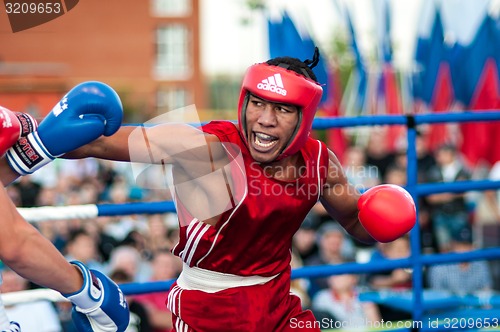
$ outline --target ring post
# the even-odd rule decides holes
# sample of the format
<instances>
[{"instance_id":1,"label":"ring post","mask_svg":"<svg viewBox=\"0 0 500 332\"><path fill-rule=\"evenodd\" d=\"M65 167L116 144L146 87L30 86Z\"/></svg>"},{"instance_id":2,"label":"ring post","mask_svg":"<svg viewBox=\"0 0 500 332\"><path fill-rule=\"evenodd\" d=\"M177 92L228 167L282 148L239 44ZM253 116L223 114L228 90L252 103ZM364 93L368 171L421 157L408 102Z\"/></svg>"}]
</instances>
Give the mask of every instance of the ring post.
<instances>
[{"instance_id":1,"label":"ring post","mask_svg":"<svg viewBox=\"0 0 500 332\"><path fill-rule=\"evenodd\" d=\"M407 140L408 144L407 151L407 189L413 198L416 206L417 220L416 224L410 233L411 256L413 271L412 285L413 291L413 304L414 308L412 320L416 322L422 321L423 315L423 267L421 258L420 232L418 211L419 209L419 199L417 191L418 174L418 170L416 148L416 140L417 134L415 122L415 118L410 114L407 118Z\"/></svg>"}]
</instances>

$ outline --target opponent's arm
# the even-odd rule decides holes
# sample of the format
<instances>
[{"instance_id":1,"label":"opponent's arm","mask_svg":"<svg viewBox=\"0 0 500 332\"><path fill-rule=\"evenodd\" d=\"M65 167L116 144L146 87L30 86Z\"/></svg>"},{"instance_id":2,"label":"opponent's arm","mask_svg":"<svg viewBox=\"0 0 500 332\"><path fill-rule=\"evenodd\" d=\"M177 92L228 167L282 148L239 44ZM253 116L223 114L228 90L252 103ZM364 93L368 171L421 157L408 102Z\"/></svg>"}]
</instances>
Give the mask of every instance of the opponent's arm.
<instances>
[{"instance_id":1,"label":"opponent's arm","mask_svg":"<svg viewBox=\"0 0 500 332\"><path fill-rule=\"evenodd\" d=\"M0 180L2 183L9 184L16 180L16 179L20 177L20 174L19 174L12 169L9 165L5 157L0 158Z\"/></svg>"},{"instance_id":2,"label":"opponent's arm","mask_svg":"<svg viewBox=\"0 0 500 332\"><path fill-rule=\"evenodd\" d=\"M104 331L116 331L123 332L128 325L129 315L128 307L118 286L102 273L90 270L81 263L77 262L68 263L59 251L31 225L24 220L8 196L4 188L0 184L0 210L2 214L0 221L0 258L4 263L21 276L39 285L53 289L60 292L72 302L74 306L73 319L79 332Z\"/></svg>"},{"instance_id":3,"label":"opponent's arm","mask_svg":"<svg viewBox=\"0 0 500 332\"><path fill-rule=\"evenodd\" d=\"M375 186L360 195L356 189L348 183L347 179L338 161L333 152L329 151L330 162L327 180L321 200L329 214L339 222L346 230L350 234L362 242L371 243L375 241L384 242L391 242L410 231L416 223L416 209L412 198L409 193L401 187L388 184Z\"/></svg>"},{"instance_id":4,"label":"opponent's arm","mask_svg":"<svg viewBox=\"0 0 500 332\"><path fill-rule=\"evenodd\" d=\"M26 222L18 212L2 185L0 188L0 209L2 213L0 220L0 259L8 266L17 273L25 278L30 280L37 284L54 289L61 292L72 292L78 290L82 284L82 276L77 270L68 263L57 249L30 224Z\"/></svg>"}]
</instances>

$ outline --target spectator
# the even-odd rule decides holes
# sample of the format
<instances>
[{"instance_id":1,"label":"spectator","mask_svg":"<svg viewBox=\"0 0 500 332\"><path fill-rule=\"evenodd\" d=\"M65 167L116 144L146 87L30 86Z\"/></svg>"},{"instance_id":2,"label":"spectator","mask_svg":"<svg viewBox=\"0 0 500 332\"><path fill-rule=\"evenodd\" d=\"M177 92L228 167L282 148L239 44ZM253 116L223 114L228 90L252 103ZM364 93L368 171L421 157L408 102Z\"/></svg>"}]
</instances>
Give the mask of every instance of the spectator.
<instances>
[{"instance_id":1,"label":"spectator","mask_svg":"<svg viewBox=\"0 0 500 332\"><path fill-rule=\"evenodd\" d=\"M491 246L497 246L500 244L499 240L500 236L500 190L489 190L484 192L484 195L482 200L478 202L475 218L475 222L477 225L478 234L482 243L482 246L490 247ZM492 181L500 181L500 161L497 161L492 167L489 172L488 179Z\"/></svg>"},{"instance_id":2,"label":"spectator","mask_svg":"<svg viewBox=\"0 0 500 332\"><path fill-rule=\"evenodd\" d=\"M147 247L150 252L154 252L158 250L168 250L172 249L176 242L172 242L169 236L169 230L167 226L167 218L170 216L167 214L156 214L148 216L147 223L148 228L147 237Z\"/></svg>"},{"instance_id":3,"label":"spectator","mask_svg":"<svg viewBox=\"0 0 500 332\"><path fill-rule=\"evenodd\" d=\"M12 186L18 188L20 193L21 207L32 207L37 206L39 195L42 188L40 184L34 180L32 176L28 175L29 176L24 176L19 178Z\"/></svg>"},{"instance_id":4,"label":"spectator","mask_svg":"<svg viewBox=\"0 0 500 332\"><path fill-rule=\"evenodd\" d=\"M346 236L345 230L336 222L330 221L319 227L318 236L319 249L318 254L311 257L305 262L305 266L313 266L329 264L339 264L347 261L351 261L354 259L355 251L354 246L350 238ZM311 297L318 290L328 288L327 278L316 278L311 280L310 291Z\"/></svg>"},{"instance_id":5,"label":"spectator","mask_svg":"<svg viewBox=\"0 0 500 332\"><path fill-rule=\"evenodd\" d=\"M123 241L127 235L138 227L137 225L140 224L142 220L142 216L134 215L127 215L129 216L124 216L108 218L108 222L103 230L106 234L113 237L118 241ZM121 204L130 203L130 187L124 182L118 182L112 185L109 190L109 198L111 200L107 203L116 204Z\"/></svg>"},{"instance_id":6,"label":"spectator","mask_svg":"<svg viewBox=\"0 0 500 332\"><path fill-rule=\"evenodd\" d=\"M121 246L129 246L135 248L140 254L141 258L149 260L152 253L148 249L148 240L144 234L144 233L137 230L131 230L127 236L118 244Z\"/></svg>"},{"instance_id":7,"label":"spectator","mask_svg":"<svg viewBox=\"0 0 500 332\"><path fill-rule=\"evenodd\" d=\"M371 130L368 142L366 149L366 160L367 164L376 166L380 173L380 177L384 178L387 170L389 166L393 163L394 159L394 155L390 152L384 132L379 130Z\"/></svg>"},{"instance_id":8,"label":"spectator","mask_svg":"<svg viewBox=\"0 0 500 332\"><path fill-rule=\"evenodd\" d=\"M132 277L132 281L137 282L143 282L147 281L149 276L151 272L151 268L149 263L142 260L140 252L135 248L131 246L127 245L120 245L113 250L110 257L107 268L108 274L116 270L120 269L125 271Z\"/></svg>"},{"instance_id":9,"label":"spectator","mask_svg":"<svg viewBox=\"0 0 500 332\"><path fill-rule=\"evenodd\" d=\"M345 274L341 275L333 275L328 278L328 282L329 288L320 291L314 296L312 304L312 309L315 314L319 312L318 316L325 314L335 321L341 322L346 326L347 330L357 330L365 331L367 327L372 326L376 323L381 321L381 316L375 303L369 302L360 302L359 297L358 276L351 274Z\"/></svg>"},{"instance_id":10,"label":"spectator","mask_svg":"<svg viewBox=\"0 0 500 332\"><path fill-rule=\"evenodd\" d=\"M103 231L108 223L110 217L103 216L90 220L88 220L84 223L83 228L88 234L92 236L97 244L98 254L103 264L108 261L112 251L119 245L119 242L113 237Z\"/></svg>"},{"instance_id":11,"label":"spectator","mask_svg":"<svg viewBox=\"0 0 500 332\"><path fill-rule=\"evenodd\" d=\"M386 175L387 177L387 172L389 169L396 168L403 169L406 171L408 167L408 161L407 150L406 146L403 148L399 148L394 152L393 157L393 161L388 167L386 171Z\"/></svg>"},{"instance_id":12,"label":"spectator","mask_svg":"<svg viewBox=\"0 0 500 332\"><path fill-rule=\"evenodd\" d=\"M417 137L416 135L415 145L417 161L417 182L421 183L428 181L428 174L431 169L436 166L436 162L434 156L430 153L427 147L426 137L421 131L417 131ZM386 171L384 178L387 176L387 172L390 168L394 168L394 167L406 170L408 166L407 149L407 143L405 142L398 146L396 150L393 155L393 158L390 164L387 166Z\"/></svg>"},{"instance_id":13,"label":"spectator","mask_svg":"<svg viewBox=\"0 0 500 332\"><path fill-rule=\"evenodd\" d=\"M360 147L356 146L350 146L345 153L345 160L343 167L346 175L350 183L359 190L365 190L373 186L380 184L379 170L376 166L367 164L364 150Z\"/></svg>"},{"instance_id":14,"label":"spectator","mask_svg":"<svg viewBox=\"0 0 500 332\"><path fill-rule=\"evenodd\" d=\"M435 253L439 251L437 244L435 233L433 231L433 227L432 220L430 214L430 208L426 200L422 200L419 206L418 216L418 220L420 229L420 240L421 244L422 252L426 254Z\"/></svg>"},{"instance_id":15,"label":"spectator","mask_svg":"<svg viewBox=\"0 0 500 332\"><path fill-rule=\"evenodd\" d=\"M303 262L314 256L318 254L317 233L317 229L319 225L320 220L315 211L310 211L298 230L294 235L293 242L294 251L298 256L302 262Z\"/></svg>"},{"instance_id":16,"label":"spectator","mask_svg":"<svg viewBox=\"0 0 500 332\"><path fill-rule=\"evenodd\" d=\"M19 323L23 332L60 332L62 329L57 312L53 305L49 301L43 300L38 300L29 302L21 303L10 306L6 306L5 310L7 315L10 319ZM28 281L10 269L5 269L2 274L3 276L3 283L0 288L2 293L23 291L28 289Z\"/></svg>"},{"instance_id":17,"label":"spectator","mask_svg":"<svg viewBox=\"0 0 500 332\"><path fill-rule=\"evenodd\" d=\"M411 289L411 273L405 269L395 269L395 270L384 272L379 272L369 275L369 286L374 289L388 289L386 288L402 290L401 289L407 290ZM378 243L378 251L373 254L371 261L375 263L381 259L400 259L409 257L410 253L410 245L408 237L402 237L390 243Z\"/></svg>"},{"instance_id":18,"label":"spectator","mask_svg":"<svg viewBox=\"0 0 500 332\"><path fill-rule=\"evenodd\" d=\"M91 269L103 271L103 266L98 255L97 245L95 239L83 229L78 229L70 232L70 234L66 246L66 253L65 258L69 261L77 260L87 265Z\"/></svg>"},{"instance_id":19,"label":"spectator","mask_svg":"<svg viewBox=\"0 0 500 332\"><path fill-rule=\"evenodd\" d=\"M500 246L500 190L489 190L484 192L484 193L480 200L478 201L474 211L474 243L479 247L483 248L496 247ZM500 290L500 261L488 261L493 275L493 289ZM500 181L500 161L498 161L489 169L488 179L492 181Z\"/></svg>"},{"instance_id":20,"label":"spectator","mask_svg":"<svg viewBox=\"0 0 500 332\"><path fill-rule=\"evenodd\" d=\"M125 331L126 332L146 332L153 331L150 323L148 314L146 308L139 302L135 300L133 296L126 296L126 299L129 306L130 314L130 318L129 325ZM118 284L127 283L132 282L132 278L126 271L119 269L110 272L110 278Z\"/></svg>"},{"instance_id":21,"label":"spectator","mask_svg":"<svg viewBox=\"0 0 500 332\"><path fill-rule=\"evenodd\" d=\"M393 165L387 169L386 174L384 179L384 183L393 184L405 187L407 183L407 171L405 167L401 166Z\"/></svg>"},{"instance_id":22,"label":"spectator","mask_svg":"<svg viewBox=\"0 0 500 332\"><path fill-rule=\"evenodd\" d=\"M459 233L463 230L471 230L471 226L469 222L467 207L463 193L440 193L429 195L427 198L431 208L431 215L434 233L435 233L438 247L440 252L445 252L450 251L451 233ZM460 157L455 147L451 145L443 145L436 150L436 166L431 168L428 176L430 182L452 182L466 180L470 180L470 174L460 159Z\"/></svg>"},{"instance_id":23,"label":"spectator","mask_svg":"<svg viewBox=\"0 0 500 332\"><path fill-rule=\"evenodd\" d=\"M428 146L429 145L427 141L429 135L425 135L423 131L418 130L415 143L417 159L418 173L418 182L426 182L427 180L426 175L429 171L431 169L436 165L436 161L432 153L429 151Z\"/></svg>"},{"instance_id":24,"label":"spectator","mask_svg":"<svg viewBox=\"0 0 500 332\"><path fill-rule=\"evenodd\" d=\"M488 263L485 261L474 261L470 262L463 262L456 264L434 265L429 270L429 284L431 289L447 291L457 294L473 294L482 291L488 291L492 289L492 278ZM451 251L458 253L468 252L474 249L472 242L472 233L465 229L460 232L455 234L451 242Z\"/></svg>"},{"instance_id":25,"label":"spectator","mask_svg":"<svg viewBox=\"0 0 500 332\"><path fill-rule=\"evenodd\" d=\"M476 215L475 220L481 223L481 225L498 225L500 222L500 208L499 199L497 191L493 190L484 191L483 200L478 204L478 208L483 209L480 211L476 209ZM494 179L490 177L490 180L494 181L498 181L499 179ZM481 207L479 204L483 204ZM500 161L498 164L500 165Z\"/></svg>"},{"instance_id":26,"label":"spectator","mask_svg":"<svg viewBox=\"0 0 500 332\"><path fill-rule=\"evenodd\" d=\"M367 279L369 287L375 290L394 290L399 291L406 290L410 290L412 286L412 277L411 270L400 268L389 271L383 271L375 273L369 275ZM379 260L388 259L400 259L409 257L410 253L410 245L408 237L402 237L390 243L379 243L377 246L378 250L373 253L371 261L375 265ZM379 303L378 307L382 318L386 321L403 320L411 318L411 314L401 310L397 310L385 305Z\"/></svg>"},{"instance_id":27,"label":"spectator","mask_svg":"<svg viewBox=\"0 0 500 332\"><path fill-rule=\"evenodd\" d=\"M304 278L299 278L291 280L290 291L301 299L302 308L305 310L310 308L311 304L311 299L308 293L309 285L309 280ZM291 263L291 269L295 269L303 267L303 262L301 258L294 252L292 252Z\"/></svg>"},{"instance_id":28,"label":"spectator","mask_svg":"<svg viewBox=\"0 0 500 332\"><path fill-rule=\"evenodd\" d=\"M87 159L77 160L62 160L59 165L59 175L61 178L65 178L69 186L73 188L78 188L83 184L97 180L98 168L98 160L91 158Z\"/></svg>"},{"instance_id":29,"label":"spectator","mask_svg":"<svg viewBox=\"0 0 500 332\"><path fill-rule=\"evenodd\" d=\"M160 292L139 295L135 297L137 301L145 306L152 328L151 332L168 332L172 327L172 318L170 312L165 305L165 301L168 296L168 291ZM165 250L160 250L155 252L151 263L152 273L150 281L164 281L173 279L177 277L181 270L182 263L180 259L169 251Z\"/></svg>"}]
</instances>

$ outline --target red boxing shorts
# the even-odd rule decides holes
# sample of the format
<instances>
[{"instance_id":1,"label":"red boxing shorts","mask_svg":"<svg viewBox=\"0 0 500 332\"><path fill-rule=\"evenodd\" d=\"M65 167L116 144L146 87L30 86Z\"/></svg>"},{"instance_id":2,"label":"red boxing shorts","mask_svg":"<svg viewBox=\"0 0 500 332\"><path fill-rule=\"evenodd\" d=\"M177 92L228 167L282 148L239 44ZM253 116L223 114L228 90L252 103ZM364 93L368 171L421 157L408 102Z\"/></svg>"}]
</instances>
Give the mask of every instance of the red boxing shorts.
<instances>
[{"instance_id":1,"label":"red boxing shorts","mask_svg":"<svg viewBox=\"0 0 500 332\"><path fill-rule=\"evenodd\" d=\"M288 271L263 284L230 288L211 293L198 290L183 289L175 282L171 289L166 303L172 314L174 327L172 331L185 332L219 332L250 331L268 332L321 331L311 311L302 309L300 299L296 296L290 293L290 269Z\"/></svg>"}]
</instances>

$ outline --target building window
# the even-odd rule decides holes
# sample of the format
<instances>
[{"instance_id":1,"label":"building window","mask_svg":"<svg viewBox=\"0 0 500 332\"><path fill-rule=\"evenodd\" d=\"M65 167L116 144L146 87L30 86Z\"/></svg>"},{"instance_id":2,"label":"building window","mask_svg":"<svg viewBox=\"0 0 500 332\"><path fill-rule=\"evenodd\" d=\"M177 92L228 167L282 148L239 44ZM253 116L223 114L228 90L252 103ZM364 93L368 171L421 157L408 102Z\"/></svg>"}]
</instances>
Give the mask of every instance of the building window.
<instances>
[{"instance_id":1,"label":"building window","mask_svg":"<svg viewBox=\"0 0 500 332\"><path fill-rule=\"evenodd\" d=\"M191 0L152 0L152 10L153 16L164 17L183 17L191 15Z\"/></svg>"},{"instance_id":2,"label":"building window","mask_svg":"<svg viewBox=\"0 0 500 332\"><path fill-rule=\"evenodd\" d=\"M192 74L190 63L189 47L190 41L190 33L186 26L179 24L174 24L172 25L164 26L157 29L156 37L157 43L157 53L156 70L155 75L157 79L164 80L187 80Z\"/></svg>"},{"instance_id":3,"label":"building window","mask_svg":"<svg viewBox=\"0 0 500 332\"><path fill-rule=\"evenodd\" d=\"M188 90L181 88L161 88L157 93L157 108L160 113L176 110L187 106L193 104L193 99L190 92Z\"/></svg>"}]
</instances>

